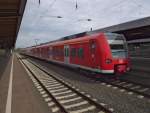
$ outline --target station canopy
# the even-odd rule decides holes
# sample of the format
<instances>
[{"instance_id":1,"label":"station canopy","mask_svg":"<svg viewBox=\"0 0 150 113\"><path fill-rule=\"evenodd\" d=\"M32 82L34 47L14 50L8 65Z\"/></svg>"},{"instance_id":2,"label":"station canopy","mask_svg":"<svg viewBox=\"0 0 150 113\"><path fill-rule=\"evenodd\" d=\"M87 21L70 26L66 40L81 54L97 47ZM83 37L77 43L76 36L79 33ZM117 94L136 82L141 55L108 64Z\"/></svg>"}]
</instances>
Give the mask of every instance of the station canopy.
<instances>
[{"instance_id":1,"label":"station canopy","mask_svg":"<svg viewBox=\"0 0 150 113\"><path fill-rule=\"evenodd\" d=\"M14 47L15 45L16 40L18 33L21 23L21 22L23 15L27 0L0 0L0 49L4 48L8 48L9 49Z\"/></svg>"},{"instance_id":2,"label":"station canopy","mask_svg":"<svg viewBox=\"0 0 150 113\"><path fill-rule=\"evenodd\" d=\"M108 27L100 29L99 29L93 32L101 32L99 31L107 32L111 32L120 33L125 35L127 41L136 40L141 40L150 39L150 17L147 17L143 18L127 22L116 25L115 25Z\"/></svg>"},{"instance_id":3,"label":"station canopy","mask_svg":"<svg viewBox=\"0 0 150 113\"><path fill-rule=\"evenodd\" d=\"M147 43L145 42L150 42L150 17L147 17L143 18L127 22L116 25L111 26L103 28L97 29L98 30L84 32L77 34L72 35L61 38L61 40L65 40L67 39L80 37L90 34L101 32L110 32L115 33L124 34L125 37L128 42L129 44L129 42L134 43L138 43L142 42Z\"/></svg>"}]
</instances>

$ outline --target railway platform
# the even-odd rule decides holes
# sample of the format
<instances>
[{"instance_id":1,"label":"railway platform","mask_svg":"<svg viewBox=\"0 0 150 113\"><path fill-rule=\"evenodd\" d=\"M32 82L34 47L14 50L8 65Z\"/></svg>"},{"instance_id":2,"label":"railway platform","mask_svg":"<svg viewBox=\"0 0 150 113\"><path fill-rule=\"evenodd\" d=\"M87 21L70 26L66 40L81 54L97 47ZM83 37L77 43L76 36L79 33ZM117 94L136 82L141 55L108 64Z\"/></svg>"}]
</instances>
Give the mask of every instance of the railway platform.
<instances>
[{"instance_id":1,"label":"railway platform","mask_svg":"<svg viewBox=\"0 0 150 113\"><path fill-rule=\"evenodd\" d=\"M32 81L31 81L22 65L14 54L12 57L12 55L4 56L6 55L1 55L0 58L0 113L50 113L50 111L47 105L46 106L40 95L33 85Z\"/></svg>"}]
</instances>

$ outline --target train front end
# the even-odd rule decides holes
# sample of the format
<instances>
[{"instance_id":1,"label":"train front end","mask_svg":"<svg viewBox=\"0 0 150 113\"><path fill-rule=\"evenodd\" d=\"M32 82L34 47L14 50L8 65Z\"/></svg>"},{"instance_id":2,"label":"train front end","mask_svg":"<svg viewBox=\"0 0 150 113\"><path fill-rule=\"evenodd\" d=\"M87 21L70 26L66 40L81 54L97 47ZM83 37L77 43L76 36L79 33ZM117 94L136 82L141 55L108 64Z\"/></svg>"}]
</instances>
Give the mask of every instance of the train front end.
<instances>
[{"instance_id":1,"label":"train front end","mask_svg":"<svg viewBox=\"0 0 150 113\"><path fill-rule=\"evenodd\" d=\"M107 38L110 48L112 59L112 61L114 69L114 73L118 75L120 75L130 70L130 61L128 53L127 43L125 39L124 35L112 33L106 33Z\"/></svg>"}]
</instances>

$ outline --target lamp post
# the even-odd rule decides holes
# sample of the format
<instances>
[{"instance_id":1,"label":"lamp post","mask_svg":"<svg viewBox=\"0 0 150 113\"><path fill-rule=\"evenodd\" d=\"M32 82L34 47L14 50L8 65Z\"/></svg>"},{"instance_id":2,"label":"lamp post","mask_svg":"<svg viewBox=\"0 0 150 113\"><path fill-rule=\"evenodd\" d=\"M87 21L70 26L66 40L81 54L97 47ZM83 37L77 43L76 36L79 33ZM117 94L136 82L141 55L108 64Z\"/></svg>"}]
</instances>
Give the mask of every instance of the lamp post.
<instances>
[{"instance_id":1,"label":"lamp post","mask_svg":"<svg viewBox=\"0 0 150 113\"><path fill-rule=\"evenodd\" d=\"M38 55L38 52L37 47L39 39L34 39L35 43L35 55Z\"/></svg>"},{"instance_id":2,"label":"lamp post","mask_svg":"<svg viewBox=\"0 0 150 113\"><path fill-rule=\"evenodd\" d=\"M34 39L35 43L35 46L39 45L38 44L39 39Z\"/></svg>"}]
</instances>

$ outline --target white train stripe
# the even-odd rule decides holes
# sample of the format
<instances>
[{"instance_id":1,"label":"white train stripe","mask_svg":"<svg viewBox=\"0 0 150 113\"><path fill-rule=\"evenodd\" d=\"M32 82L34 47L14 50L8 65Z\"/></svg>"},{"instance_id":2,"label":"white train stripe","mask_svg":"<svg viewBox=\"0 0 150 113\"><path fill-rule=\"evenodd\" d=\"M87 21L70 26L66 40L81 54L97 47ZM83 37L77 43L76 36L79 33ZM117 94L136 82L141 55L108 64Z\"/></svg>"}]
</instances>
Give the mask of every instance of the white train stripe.
<instances>
[{"instance_id":1,"label":"white train stripe","mask_svg":"<svg viewBox=\"0 0 150 113\"><path fill-rule=\"evenodd\" d=\"M56 93L52 93L52 95L57 96L62 94L71 93L73 91L69 90L68 91Z\"/></svg>"},{"instance_id":2,"label":"white train stripe","mask_svg":"<svg viewBox=\"0 0 150 113\"><path fill-rule=\"evenodd\" d=\"M90 106L90 107L79 110L74 111L70 111L70 113L81 113L86 112L92 110L93 110L97 107L93 106Z\"/></svg>"},{"instance_id":3,"label":"white train stripe","mask_svg":"<svg viewBox=\"0 0 150 113\"><path fill-rule=\"evenodd\" d=\"M62 103L62 104L74 101L81 99L81 97L78 97L74 98L66 100L61 100L60 103Z\"/></svg>"},{"instance_id":4,"label":"white train stripe","mask_svg":"<svg viewBox=\"0 0 150 113\"><path fill-rule=\"evenodd\" d=\"M88 104L88 102L87 101L83 101L83 102L78 103L66 106L63 106L67 109L80 106L83 105Z\"/></svg>"},{"instance_id":5,"label":"white train stripe","mask_svg":"<svg viewBox=\"0 0 150 113\"><path fill-rule=\"evenodd\" d=\"M67 90L69 88L62 88L62 89L50 90L51 93L54 93L55 92Z\"/></svg>"},{"instance_id":6,"label":"white train stripe","mask_svg":"<svg viewBox=\"0 0 150 113\"><path fill-rule=\"evenodd\" d=\"M57 99L62 99L74 96L76 96L76 94L74 93L72 94L63 96L55 97Z\"/></svg>"}]
</instances>

